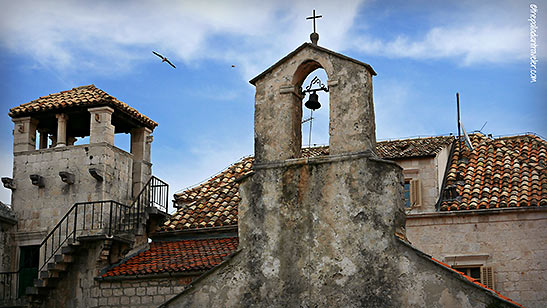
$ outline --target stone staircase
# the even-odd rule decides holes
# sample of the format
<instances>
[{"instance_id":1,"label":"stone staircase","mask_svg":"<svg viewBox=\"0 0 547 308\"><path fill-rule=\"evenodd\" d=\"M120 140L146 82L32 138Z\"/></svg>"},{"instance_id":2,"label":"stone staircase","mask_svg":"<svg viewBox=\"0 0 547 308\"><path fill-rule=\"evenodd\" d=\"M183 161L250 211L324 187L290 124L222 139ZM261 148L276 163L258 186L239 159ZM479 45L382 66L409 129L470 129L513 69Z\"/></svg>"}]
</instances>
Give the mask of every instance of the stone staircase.
<instances>
[{"instance_id":1,"label":"stone staircase","mask_svg":"<svg viewBox=\"0 0 547 308\"><path fill-rule=\"evenodd\" d=\"M48 263L43 270L39 272L39 278L34 280L34 286L27 288L26 292L30 297L30 303L36 303L41 302L42 297L49 295L49 290L56 287L61 275L65 272L70 264L74 262L75 258L74 254L76 253L81 245L80 242L70 239L67 244L67 245L61 248L60 253L55 255L52 262Z\"/></svg>"},{"instance_id":2,"label":"stone staircase","mask_svg":"<svg viewBox=\"0 0 547 308\"><path fill-rule=\"evenodd\" d=\"M112 245L118 245L118 254L123 258L124 252L129 251L138 240L146 240L147 229L154 229L156 224L167 217L167 192L159 194L153 190L168 185L153 176L130 207L113 201L101 201L76 204L48 235L43 242L41 248L41 254L45 254L37 277L33 282L33 286L26 289L27 301L23 300L20 306L41 307L52 291L71 269L71 265L78 261L79 254L84 251L88 251L89 247L102 247L98 256L108 262ZM101 214L104 208L104 202L109 202L110 208L106 221L89 223L89 213L84 210L80 209L80 218L78 218L78 207L87 206L91 204L101 204ZM65 228L64 220L67 220L64 240L60 235L51 239L51 234L55 235L56 230ZM56 247L47 246L48 241L61 243ZM158 202L158 194L164 201ZM96 223L101 228L93 228ZM71 215L75 218L70 220Z\"/></svg>"}]
</instances>

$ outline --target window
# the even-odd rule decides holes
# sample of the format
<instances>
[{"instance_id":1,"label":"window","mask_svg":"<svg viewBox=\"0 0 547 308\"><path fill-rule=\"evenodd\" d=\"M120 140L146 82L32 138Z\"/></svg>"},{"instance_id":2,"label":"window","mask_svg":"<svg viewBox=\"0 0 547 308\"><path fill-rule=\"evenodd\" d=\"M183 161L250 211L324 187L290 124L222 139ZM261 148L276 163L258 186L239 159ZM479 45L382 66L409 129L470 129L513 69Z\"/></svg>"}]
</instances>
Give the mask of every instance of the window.
<instances>
[{"instance_id":1,"label":"window","mask_svg":"<svg viewBox=\"0 0 547 308\"><path fill-rule=\"evenodd\" d=\"M484 266L470 267L463 267L451 266L455 269L463 273L468 276L478 280L480 282L489 288L494 290L494 276L493 267Z\"/></svg>"},{"instance_id":2,"label":"window","mask_svg":"<svg viewBox=\"0 0 547 308\"><path fill-rule=\"evenodd\" d=\"M454 268L468 276L476 279L480 281L480 267L452 267Z\"/></svg>"},{"instance_id":3,"label":"window","mask_svg":"<svg viewBox=\"0 0 547 308\"><path fill-rule=\"evenodd\" d=\"M421 206L422 201L421 190L421 185L420 180L416 179L405 179L404 184L404 193L405 207L408 208L414 207Z\"/></svg>"},{"instance_id":4,"label":"window","mask_svg":"<svg viewBox=\"0 0 547 308\"><path fill-rule=\"evenodd\" d=\"M489 266L484 266L489 256L488 254L478 254L474 255L463 255L447 256L443 258L447 264L451 264L451 267L463 273L468 276L478 280L480 282L486 286L491 289L495 289L494 272L493 267Z\"/></svg>"},{"instance_id":5,"label":"window","mask_svg":"<svg viewBox=\"0 0 547 308\"><path fill-rule=\"evenodd\" d=\"M410 179L405 179L404 184L404 193L405 207L408 208L411 206L410 199Z\"/></svg>"}]
</instances>

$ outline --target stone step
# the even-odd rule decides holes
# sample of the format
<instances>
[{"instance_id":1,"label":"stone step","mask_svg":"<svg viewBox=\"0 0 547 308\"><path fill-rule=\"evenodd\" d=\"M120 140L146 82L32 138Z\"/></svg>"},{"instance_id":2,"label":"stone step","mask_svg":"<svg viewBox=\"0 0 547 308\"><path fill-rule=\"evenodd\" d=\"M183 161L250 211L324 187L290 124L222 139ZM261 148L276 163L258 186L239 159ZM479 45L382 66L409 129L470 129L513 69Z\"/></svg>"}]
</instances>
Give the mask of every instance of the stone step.
<instances>
[{"instance_id":1,"label":"stone step","mask_svg":"<svg viewBox=\"0 0 547 308\"><path fill-rule=\"evenodd\" d=\"M52 288L56 286L58 282L58 279L56 278L50 278L48 279L34 279L33 285L37 288Z\"/></svg>"},{"instance_id":2,"label":"stone step","mask_svg":"<svg viewBox=\"0 0 547 308\"><path fill-rule=\"evenodd\" d=\"M46 270L47 271L41 271L39 274L39 278L41 279L45 279L58 278L59 276L59 272L50 272Z\"/></svg>"},{"instance_id":3,"label":"stone step","mask_svg":"<svg viewBox=\"0 0 547 308\"><path fill-rule=\"evenodd\" d=\"M49 293L47 289L43 288L31 287L27 287L26 290L26 295L37 296L45 296Z\"/></svg>"},{"instance_id":4,"label":"stone step","mask_svg":"<svg viewBox=\"0 0 547 308\"><path fill-rule=\"evenodd\" d=\"M66 270L66 264L60 263L48 263L47 266L47 270L51 272L62 272Z\"/></svg>"},{"instance_id":5,"label":"stone step","mask_svg":"<svg viewBox=\"0 0 547 308\"><path fill-rule=\"evenodd\" d=\"M60 255L55 255L54 259L55 263L64 263L66 264L71 263L74 261L74 257L72 255L68 254L62 254Z\"/></svg>"},{"instance_id":6,"label":"stone step","mask_svg":"<svg viewBox=\"0 0 547 308\"><path fill-rule=\"evenodd\" d=\"M68 245L71 246L79 246L80 244L80 242L79 241L74 239L75 238L69 238L67 241Z\"/></svg>"},{"instance_id":7,"label":"stone step","mask_svg":"<svg viewBox=\"0 0 547 308\"><path fill-rule=\"evenodd\" d=\"M65 246L61 248L61 253L64 255L69 255L75 253L77 250L76 246Z\"/></svg>"}]
</instances>

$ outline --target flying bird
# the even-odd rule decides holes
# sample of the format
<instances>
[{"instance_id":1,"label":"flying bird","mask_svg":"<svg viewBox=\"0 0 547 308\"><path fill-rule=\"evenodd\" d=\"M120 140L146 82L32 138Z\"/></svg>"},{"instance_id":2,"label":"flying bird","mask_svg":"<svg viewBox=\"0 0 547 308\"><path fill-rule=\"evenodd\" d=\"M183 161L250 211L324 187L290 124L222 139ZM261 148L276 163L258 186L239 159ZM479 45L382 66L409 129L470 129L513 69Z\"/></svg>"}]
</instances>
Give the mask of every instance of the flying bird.
<instances>
[{"instance_id":1,"label":"flying bird","mask_svg":"<svg viewBox=\"0 0 547 308\"><path fill-rule=\"evenodd\" d=\"M162 62L166 62L174 68L176 68L176 66L171 63L167 58L154 51L152 51L153 53L162 59Z\"/></svg>"}]
</instances>

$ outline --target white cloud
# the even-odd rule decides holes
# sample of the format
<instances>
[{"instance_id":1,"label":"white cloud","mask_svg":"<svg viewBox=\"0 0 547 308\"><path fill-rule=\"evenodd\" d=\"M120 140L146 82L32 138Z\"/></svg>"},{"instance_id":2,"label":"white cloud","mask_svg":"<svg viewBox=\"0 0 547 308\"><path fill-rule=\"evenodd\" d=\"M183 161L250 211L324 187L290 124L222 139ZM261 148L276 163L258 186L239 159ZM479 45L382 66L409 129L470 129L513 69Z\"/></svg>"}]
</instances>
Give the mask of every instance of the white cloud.
<instances>
[{"instance_id":1,"label":"white cloud","mask_svg":"<svg viewBox=\"0 0 547 308\"><path fill-rule=\"evenodd\" d=\"M497 63L526 59L528 55L527 31L525 27L516 28L508 26L482 26L466 25L468 26L440 27L432 28L423 38L414 40L407 36L401 35L392 40L388 41L361 38L358 42L357 48L368 53L382 54L393 57L402 58L426 59L452 58L461 60L464 65L482 62Z\"/></svg>"},{"instance_id":2,"label":"white cloud","mask_svg":"<svg viewBox=\"0 0 547 308\"><path fill-rule=\"evenodd\" d=\"M380 38L369 33L361 34L355 41L355 48L369 54L382 55L395 58L406 58L423 60L438 59L453 59L463 65L468 65L480 63L504 63L524 60L529 57L529 11L527 3L506 1L478 3L463 1L459 7L450 7L454 4L446 3L449 12L439 9L431 11L422 21L426 26L426 30L422 34L418 30L405 33L399 33L390 38ZM547 53L544 49L540 57L546 57ZM386 17L386 23L390 22Z\"/></svg>"},{"instance_id":3,"label":"white cloud","mask_svg":"<svg viewBox=\"0 0 547 308\"><path fill-rule=\"evenodd\" d=\"M65 72L74 72L91 70L106 73L129 70L136 60L152 60L151 49L157 50L176 61L182 61L186 65L192 65L194 60L211 58L223 60L242 66L246 78L258 73L280 55L289 51L306 40L312 25L305 19L312 6L302 1L293 2L288 0L259 2L249 1L78 1L23 1L3 1L0 16L0 42L14 52L24 54L46 67ZM338 50L346 43L345 34L350 27L361 1L345 1L343 5L330 1L314 1L313 5L319 12L329 13L318 25L324 43Z\"/></svg>"}]
</instances>

